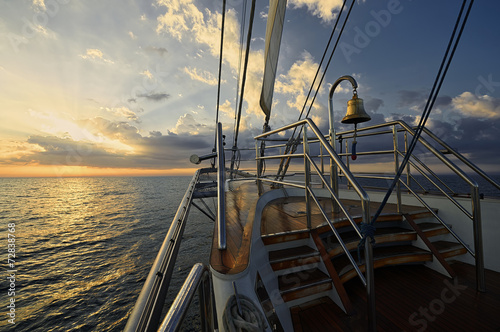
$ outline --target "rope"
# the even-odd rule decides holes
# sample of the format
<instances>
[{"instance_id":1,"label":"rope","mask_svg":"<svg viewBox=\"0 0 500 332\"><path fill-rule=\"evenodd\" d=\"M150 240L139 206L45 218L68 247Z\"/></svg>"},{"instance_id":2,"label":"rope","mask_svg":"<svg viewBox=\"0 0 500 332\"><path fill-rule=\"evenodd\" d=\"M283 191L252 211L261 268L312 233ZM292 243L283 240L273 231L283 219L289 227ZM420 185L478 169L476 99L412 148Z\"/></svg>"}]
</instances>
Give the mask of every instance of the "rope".
<instances>
[{"instance_id":1,"label":"rope","mask_svg":"<svg viewBox=\"0 0 500 332\"><path fill-rule=\"evenodd\" d=\"M262 313L248 297L240 294L238 295L241 308L241 315L238 311L238 305L234 294L227 302L223 315L223 322L225 330L231 332L257 332L266 331L267 323Z\"/></svg>"},{"instance_id":2,"label":"rope","mask_svg":"<svg viewBox=\"0 0 500 332\"><path fill-rule=\"evenodd\" d=\"M362 237L357 247L358 260L361 264L361 252L365 247L366 239L369 238L372 245L376 243L375 242L374 235L376 230L375 226L370 223L366 224L367 223L361 223L360 226L360 231L362 235Z\"/></svg>"}]
</instances>

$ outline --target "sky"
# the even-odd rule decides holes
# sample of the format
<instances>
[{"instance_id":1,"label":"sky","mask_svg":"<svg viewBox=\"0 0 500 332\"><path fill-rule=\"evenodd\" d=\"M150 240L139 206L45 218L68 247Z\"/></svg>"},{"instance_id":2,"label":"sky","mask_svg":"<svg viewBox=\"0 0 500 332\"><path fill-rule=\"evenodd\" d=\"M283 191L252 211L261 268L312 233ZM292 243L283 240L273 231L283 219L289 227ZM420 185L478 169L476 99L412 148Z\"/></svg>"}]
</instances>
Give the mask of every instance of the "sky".
<instances>
[{"instance_id":1,"label":"sky","mask_svg":"<svg viewBox=\"0 0 500 332\"><path fill-rule=\"evenodd\" d=\"M0 177L17 176L189 175L197 166L189 163L190 154L204 155L212 151L214 140L222 0L85 0L0 0ZM359 83L358 93L372 119L371 125L400 118L414 126L419 119L433 83L462 1L402 0L376 1L357 1L312 109L311 118L326 133L328 122L327 104L329 87L340 75L352 75ZM498 16L500 12L500 1L482 0L475 3L462 38L428 123L429 128L456 149L489 172L500 172L500 52ZM274 128L296 121L319 63L341 5L342 0L288 0L270 124ZM228 147L232 145L240 59L240 32L244 21L246 38L251 1L227 0L219 120L222 124ZM252 137L261 133L264 116L259 106L268 2L257 0L239 140L242 147L254 145ZM338 122L345 112L345 103L353 96L349 85L340 85L334 96L336 129L349 129Z\"/></svg>"}]
</instances>

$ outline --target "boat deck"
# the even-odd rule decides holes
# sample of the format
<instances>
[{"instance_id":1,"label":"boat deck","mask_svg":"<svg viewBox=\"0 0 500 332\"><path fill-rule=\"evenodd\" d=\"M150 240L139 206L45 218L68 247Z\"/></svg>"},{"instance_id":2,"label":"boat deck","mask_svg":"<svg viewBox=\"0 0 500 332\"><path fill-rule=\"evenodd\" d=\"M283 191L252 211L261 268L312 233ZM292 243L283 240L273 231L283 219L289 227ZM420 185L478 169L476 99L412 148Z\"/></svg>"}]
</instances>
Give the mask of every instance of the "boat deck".
<instances>
[{"instance_id":1,"label":"boat deck","mask_svg":"<svg viewBox=\"0 0 500 332\"><path fill-rule=\"evenodd\" d=\"M225 274L235 274L241 272L246 268L249 261L250 246L256 205L259 198L263 193L271 190L270 186L263 184L259 187L254 182L242 184L235 190L226 192L226 228L227 250L218 250L218 234L214 231L211 253L210 264L217 272ZM263 209L261 223L261 235L266 236L271 234L295 232L307 229L307 222L305 213L306 205L303 197L289 197L291 198L275 199ZM312 228L323 228L327 230L324 219L315 203L312 203ZM333 214L330 200L325 199L321 201L324 208L334 222L348 224L343 214ZM351 215L355 216L361 216L361 209L357 201L347 200L342 201ZM382 215L393 215L397 212L395 204L387 204L384 209ZM421 207L403 206L403 212L408 213L414 213L423 209ZM380 203L370 202L370 211L374 214Z\"/></svg>"},{"instance_id":2,"label":"boat deck","mask_svg":"<svg viewBox=\"0 0 500 332\"><path fill-rule=\"evenodd\" d=\"M452 280L422 265L384 267L375 270L375 275L377 310L377 331L500 331L500 317L497 312L500 307L500 273L486 270L487 293L480 293L476 291L474 267L464 263L455 262L451 265L459 278ZM222 274L234 274L243 271L249 262L250 245L256 204L260 196L265 192L270 190L269 186L257 187L254 182L243 184L235 190L226 193L226 214L227 250L217 250L218 239L215 233L211 253L211 267ZM344 284L348 296L351 300L354 311L354 315L348 316L327 297L291 309L295 331L366 331L366 290L356 277ZM263 210L261 222L261 236L265 237L278 234L297 234L306 229L305 203L303 198L290 197L271 201ZM324 219L313 202L312 227L318 231L327 230ZM332 214L331 200L323 200L322 205L335 223L347 223L344 216ZM387 204L381 216L385 220L398 219L395 204ZM344 200L343 203L354 217L361 215L361 209L355 201ZM412 206L402 206L405 213L418 214L423 208ZM370 207L372 214L378 207L378 203L372 202Z\"/></svg>"},{"instance_id":3,"label":"boat deck","mask_svg":"<svg viewBox=\"0 0 500 332\"><path fill-rule=\"evenodd\" d=\"M500 306L500 274L486 269L486 293L477 292L475 284L475 268L467 263L455 262L452 266L458 276L454 281L422 265L387 267L375 270L375 275L377 310L377 331L500 331L500 318L498 310ZM345 284L346 288L356 312L353 316L348 316L327 297L301 307L291 307L295 331L366 331L366 289L356 278Z\"/></svg>"}]
</instances>

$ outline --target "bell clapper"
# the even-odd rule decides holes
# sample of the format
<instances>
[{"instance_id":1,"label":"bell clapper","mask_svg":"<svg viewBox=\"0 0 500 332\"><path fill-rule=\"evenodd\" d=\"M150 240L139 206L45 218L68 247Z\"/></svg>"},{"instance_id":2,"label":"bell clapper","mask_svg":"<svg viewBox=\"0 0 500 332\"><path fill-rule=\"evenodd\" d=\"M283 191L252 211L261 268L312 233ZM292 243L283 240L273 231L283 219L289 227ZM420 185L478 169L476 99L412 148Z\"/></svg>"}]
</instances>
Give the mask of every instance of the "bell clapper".
<instances>
[{"instance_id":1,"label":"bell clapper","mask_svg":"<svg viewBox=\"0 0 500 332\"><path fill-rule=\"evenodd\" d=\"M354 126L354 132L352 145L352 149L351 158L352 160L356 160L357 159L356 150L356 146L357 142L356 138L357 134L357 123L355 123Z\"/></svg>"}]
</instances>

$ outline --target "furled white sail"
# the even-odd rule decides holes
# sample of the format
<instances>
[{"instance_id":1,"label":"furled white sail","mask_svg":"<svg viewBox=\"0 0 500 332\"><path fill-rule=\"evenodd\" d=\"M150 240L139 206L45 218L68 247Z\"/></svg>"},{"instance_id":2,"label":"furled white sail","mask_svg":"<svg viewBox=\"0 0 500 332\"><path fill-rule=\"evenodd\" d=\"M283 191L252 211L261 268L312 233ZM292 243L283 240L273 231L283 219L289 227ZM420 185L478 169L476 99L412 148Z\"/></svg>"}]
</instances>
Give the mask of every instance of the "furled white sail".
<instances>
[{"instance_id":1,"label":"furled white sail","mask_svg":"<svg viewBox=\"0 0 500 332\"><path fill-rule=\"evenodd\" d=\"M286 0L270 0L268 18L266 30L265 59L265 65L262 89L260 100L260 105L263 111L266 115L266 123L269 119L271 110L274 86L277 68L278 59L285 14L286 6Z\"/></svg>"}]
</instances>

